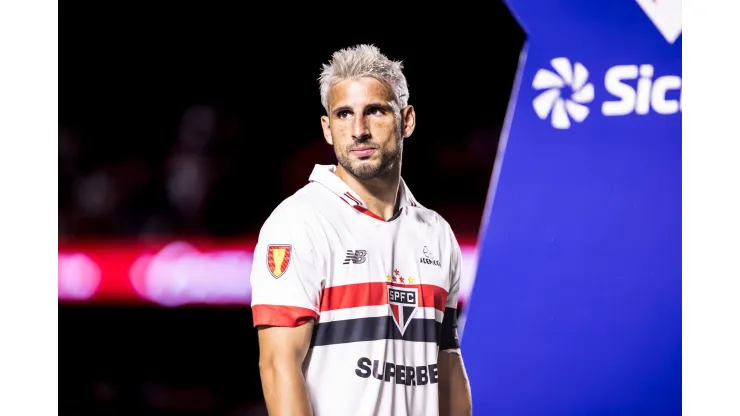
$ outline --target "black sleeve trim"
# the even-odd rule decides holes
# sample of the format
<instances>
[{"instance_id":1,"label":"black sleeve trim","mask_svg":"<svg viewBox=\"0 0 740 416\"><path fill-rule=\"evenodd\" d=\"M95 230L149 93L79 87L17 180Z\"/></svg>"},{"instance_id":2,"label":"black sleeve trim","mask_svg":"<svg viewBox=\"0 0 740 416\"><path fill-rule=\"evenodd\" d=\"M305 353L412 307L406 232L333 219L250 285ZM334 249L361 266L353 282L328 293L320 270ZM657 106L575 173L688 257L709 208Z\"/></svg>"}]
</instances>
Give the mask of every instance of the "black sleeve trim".
<instances>
[{"instance_id":1,"label":"black sleeve trim","mask_svg":"<svg viewBox=\"0 0 740 416\"><path fill-rule=\"evenodd\" d=\"M459 348L459 341L457 331L457 309L446 307L441 329L440 344L439 346L440 350L453 349Z\"/></svg>"}]
</instances>

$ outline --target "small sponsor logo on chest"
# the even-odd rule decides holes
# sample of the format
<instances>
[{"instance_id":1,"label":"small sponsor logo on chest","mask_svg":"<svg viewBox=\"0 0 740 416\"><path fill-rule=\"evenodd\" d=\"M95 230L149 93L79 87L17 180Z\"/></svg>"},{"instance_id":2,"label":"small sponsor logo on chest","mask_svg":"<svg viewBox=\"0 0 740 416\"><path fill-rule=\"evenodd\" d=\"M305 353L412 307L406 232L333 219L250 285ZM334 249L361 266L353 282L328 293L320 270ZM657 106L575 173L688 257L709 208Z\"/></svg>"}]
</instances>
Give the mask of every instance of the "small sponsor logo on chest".
<instances>
[{"instance_id":1,"label":"small sponsor logo on chest","mask_svg":"<svg viewBox=\"0 0 740 416\"><path fill-rule=\"evenodd\" d=\"M441 262L435 258L435 257L432 253L428 248L427 246L424 246L422 255L420 258L420 263L423 264L431 265L439 267L441 267Z\"/></svg>"}]
</instances>

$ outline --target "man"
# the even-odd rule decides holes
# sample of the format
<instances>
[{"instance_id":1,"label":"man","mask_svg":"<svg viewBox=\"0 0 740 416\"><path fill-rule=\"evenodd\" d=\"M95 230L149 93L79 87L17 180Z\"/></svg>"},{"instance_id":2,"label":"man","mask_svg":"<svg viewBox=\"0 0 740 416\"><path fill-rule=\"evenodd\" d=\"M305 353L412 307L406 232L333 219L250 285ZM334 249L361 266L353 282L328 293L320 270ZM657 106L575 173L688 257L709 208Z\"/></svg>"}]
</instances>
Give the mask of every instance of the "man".
<instances>
[{"instance_id":1,"label":"man","mask_svg":"<svg viewBox=\"0 0 740 416\"><path fill-rule=\"evenodd\" d=\"M471 395L456 335L456 309L460 280L461 252L450 225L434 211L419 205L400 176L403 145L415 128L415 111L408 103L409 94L401 62L391 61L371 45L361 45L336 52L320 76L320 95L327 114L321 118L324 137L335 150L338 166L315 165L308 184L282 202L265 222L258 238L251 277L254 324L259 330L261 380L267 407L270 415L425 415L471 415Z\"/></svg>"}]
</instances>

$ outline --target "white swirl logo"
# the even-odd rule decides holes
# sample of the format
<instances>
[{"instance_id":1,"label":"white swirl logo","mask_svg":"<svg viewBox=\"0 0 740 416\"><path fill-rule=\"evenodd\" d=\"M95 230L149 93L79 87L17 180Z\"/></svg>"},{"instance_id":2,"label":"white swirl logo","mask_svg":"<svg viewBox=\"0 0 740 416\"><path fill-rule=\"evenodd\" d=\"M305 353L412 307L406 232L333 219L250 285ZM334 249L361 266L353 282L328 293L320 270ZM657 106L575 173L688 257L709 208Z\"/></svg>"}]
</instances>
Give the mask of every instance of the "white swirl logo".
<instances>
[{"instance_id":1,"label":"white swirl logo","mask_svg":"<svg viewBox=\"0 0 740 416\"><path fill-rule=\"evenodd\" d=\"M533 101L533 107L538 117L543 120L550 117L552 126L558 129L567 129L571 127L571 120L580 123L589 115L589 108L585 105L594 100L594 88L592 84L587 82L589 74L587 69L577 61L573 66L567 57L561 57L551 60L551 65L555 72L548 69L540 69L536 74L531 85L537 90L543 90ZM567 98L563 98L565 92L571 92Z\"/></svg>"}]
</instances>

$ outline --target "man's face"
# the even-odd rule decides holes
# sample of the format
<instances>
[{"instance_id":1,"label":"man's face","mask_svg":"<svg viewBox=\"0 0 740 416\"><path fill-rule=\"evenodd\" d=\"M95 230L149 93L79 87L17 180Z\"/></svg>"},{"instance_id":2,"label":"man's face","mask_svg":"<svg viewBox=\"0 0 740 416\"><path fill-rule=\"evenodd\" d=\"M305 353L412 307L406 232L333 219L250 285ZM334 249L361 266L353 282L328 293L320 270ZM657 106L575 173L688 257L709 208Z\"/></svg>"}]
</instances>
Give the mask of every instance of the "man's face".
<instances>
[{"instance_id":1,"label":"man's face","mask_svg":"<svg viewBox=\"0 0 740 416\"><path fill-rule=\"evenodd\" d=\"M369 179L381 176L389 172L401 160L403 138L412 132L414 124L413 108L409 106L404 109L394 108L392 91L384 84L373 78L359 78L361 79L346 80L336 84L329 90L329 115L321 118L325 138L334 148L338 163L351 174L359 179ZM406 121L401 123L401 117Z\"/></svg>"}]
</instances>

